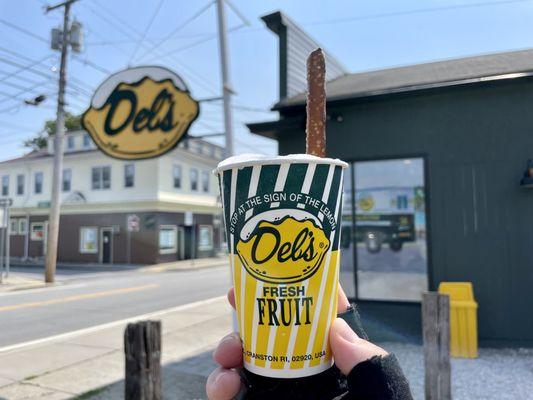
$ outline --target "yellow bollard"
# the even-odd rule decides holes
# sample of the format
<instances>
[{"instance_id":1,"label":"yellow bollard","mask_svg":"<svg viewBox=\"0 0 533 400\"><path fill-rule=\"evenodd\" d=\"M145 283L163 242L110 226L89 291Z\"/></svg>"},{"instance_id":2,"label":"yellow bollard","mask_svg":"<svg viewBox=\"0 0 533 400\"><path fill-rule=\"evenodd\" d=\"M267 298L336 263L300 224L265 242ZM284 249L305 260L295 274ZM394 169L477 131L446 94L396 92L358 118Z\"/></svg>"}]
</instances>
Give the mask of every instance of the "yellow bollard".
<instances>
[{"instance_id":1,"label":"yellow bollard","mask_svg":"<svg viewBox=\"0 0 533 400\"><path fill-rule=\"evenodd\" d=\"M477 310L478 305L474 298L472 282L441 282L438 289L439 293L450 295L450 353L452 357L471 358L476 358L478 354Z\"/></svg>"}]
</instances>

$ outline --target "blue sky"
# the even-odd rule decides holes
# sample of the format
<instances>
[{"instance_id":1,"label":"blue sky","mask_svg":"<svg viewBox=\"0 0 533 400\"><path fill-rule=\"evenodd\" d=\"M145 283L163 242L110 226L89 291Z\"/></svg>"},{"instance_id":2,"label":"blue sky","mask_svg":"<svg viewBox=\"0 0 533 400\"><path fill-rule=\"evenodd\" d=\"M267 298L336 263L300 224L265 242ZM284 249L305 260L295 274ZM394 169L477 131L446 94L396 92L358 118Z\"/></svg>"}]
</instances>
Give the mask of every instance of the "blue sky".
<instances>
[{"instance_id":1,"label":"blue sky","mask_svg":"<svg viewBox=\"0 0 533 400\"><path fill-rule=\"evenodd\" d=\"M235 110L236 152L257 152L276 154L276 143L249 134L243 123L277 118L276 113L266 112L278 97L278 69L277 38L265 28L259 17L275 10L283 11L299 24L352 72L362 71L471 55L533 47L533 0L425 0L321 1L317 0L263 1L231 0L251 24L230 32L231 76L236 95L233 103L258 110ZM165 65L184 77L196 99L216 96L221 92L216 35L216 10L209 0L79 0L73 7L73 16L83 24L86 36L86 46L83 53L69 60L68 71L69 80L68 109L75 113L83 112L89 102L89 96L109 72L115 72L129 65ZM46 119L55 118L55 99L56 85L53 79L58 65L58 53L50 50L48 42L50 29L61 24L61 11L43 13L44 0L0 0L0 160L23 154L21 141L41 130ZM201 105L201 118L192 128L191 134L222 132L222 106L218 103ZM48 94L48 100L37 108L22 105L24 99L32 98L41 93ZM207 10L166 40L161 41L203 7ZM242 24L238 16L228 9L228 26L236 28ZM24 66L32 65L32 71L13 73L20 68L12 64ZM16 30L13 26L27 30L30 34ZM204 43L190 46L203 39Z\"/></svg>"}]
</instances>

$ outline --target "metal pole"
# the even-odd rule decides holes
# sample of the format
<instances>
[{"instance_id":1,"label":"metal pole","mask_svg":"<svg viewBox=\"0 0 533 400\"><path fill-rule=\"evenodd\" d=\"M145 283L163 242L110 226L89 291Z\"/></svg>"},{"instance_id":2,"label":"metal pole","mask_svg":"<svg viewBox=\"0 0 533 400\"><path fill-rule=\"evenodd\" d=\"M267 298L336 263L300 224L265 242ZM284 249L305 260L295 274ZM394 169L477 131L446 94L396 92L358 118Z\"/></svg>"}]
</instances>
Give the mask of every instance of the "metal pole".
<instances>
[{"instance_id":1,"label":"metal pole","mask_svg":"<svg viewBox=\"0 0 533 400\"><path fill-rule=\"evenodd\" d=\"M216 0L217 5L219 49L220 53L221 73L223 97L224 118L225 136L226 156L231 156L234 154L232 121L231 106L231 96L233 92L229 76L229 66L227 46L227 36L226 21L224 7L224 0Z\"/></svg>"},{"instance_id":2,"label":"metal pole","mask_svg":"<svg viewBox=\"0 0 533 400\"><path fill-rule=\"evenodd\" d=\"M6 226L6 237L7 235L6 244L6 259L5 264L6 274L6 278L9 278L10 270L10 238L11 234L10 229L11 229L10 222L10 210L9 206L6 206L7 222L8 222Z\"/></svg>"},{"instance_id":3,"label":"metal pole","mask_svg":"<svg viewBox=\"0 0 533 400\"><path fill-rule=\"evenodd\" d=\"M63 155L64 117L64 102L66 82L66 68L69 38L69 18L71 2L67 0L64 4L63 35L60 68L57 110L56 129L54 141L54 161L51 200L45 264L45 282L50 283L54 282L55 276L59 230L60 208L60 179L63 163Z\"/></svg>"},{"instance_id":4,"label":"metal pole","mask_svg":"<svg viewBox=\"0 0 533 400\"><path fill-rule=\"evenodd\" d=\"M129 226L127 228L127 263L130 264L131 264L131 232Z\"/></svg>"}]
</instances>

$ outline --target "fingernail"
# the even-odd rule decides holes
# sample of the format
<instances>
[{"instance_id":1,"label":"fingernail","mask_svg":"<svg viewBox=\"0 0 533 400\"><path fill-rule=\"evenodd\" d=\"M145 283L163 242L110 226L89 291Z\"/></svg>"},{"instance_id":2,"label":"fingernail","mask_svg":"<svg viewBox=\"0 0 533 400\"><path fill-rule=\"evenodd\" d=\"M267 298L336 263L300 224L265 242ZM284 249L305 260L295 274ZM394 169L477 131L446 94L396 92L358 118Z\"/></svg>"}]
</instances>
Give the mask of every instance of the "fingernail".
<instances>
[{"instance_id":1,"label":"fingernail","mask_svg":"<svg viewBox=\"0 0 533 400\"><path fill-rule=\"evenodd\" d=\"M239 333L234 332L230 334L221 339L220 343L231 341L239 341L240 343L240 338L238 334Z\"/></svg>"},{"instance_id":2,"label":"fingernail","mask_svg":"<svg viewBox=\"0 0 533 400\"><path fill-rule=\"evenodd\" d=\"M338 333L341 337L347 341L351 342L355 342L359 337L350 327L343 319L339 318L339 322L337 322L338 326Z\"/></svg>"}]
</instances>

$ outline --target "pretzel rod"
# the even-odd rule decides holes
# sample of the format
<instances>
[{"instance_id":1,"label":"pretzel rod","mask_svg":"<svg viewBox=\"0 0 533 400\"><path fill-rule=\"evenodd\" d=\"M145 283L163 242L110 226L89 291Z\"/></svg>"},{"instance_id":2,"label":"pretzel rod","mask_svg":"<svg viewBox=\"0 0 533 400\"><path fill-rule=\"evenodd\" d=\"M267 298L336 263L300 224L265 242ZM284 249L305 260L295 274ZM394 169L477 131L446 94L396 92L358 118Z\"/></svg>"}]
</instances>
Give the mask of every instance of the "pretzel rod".
<instances>
[{"instance_id":1,"label":"pretzel rod","mask_svg":"<svg viewBox=\"0 0 533 400\"><path fill-rule=\"evenodd\" d=\"M308 85L307 106L306 137L306 153L320 157L325 157L326 153L326 135L325 131L326 111L325 77L326 71L324 54L319 47L311 53L307 60L307 81Z\"/></svg>"}]
</instances>

